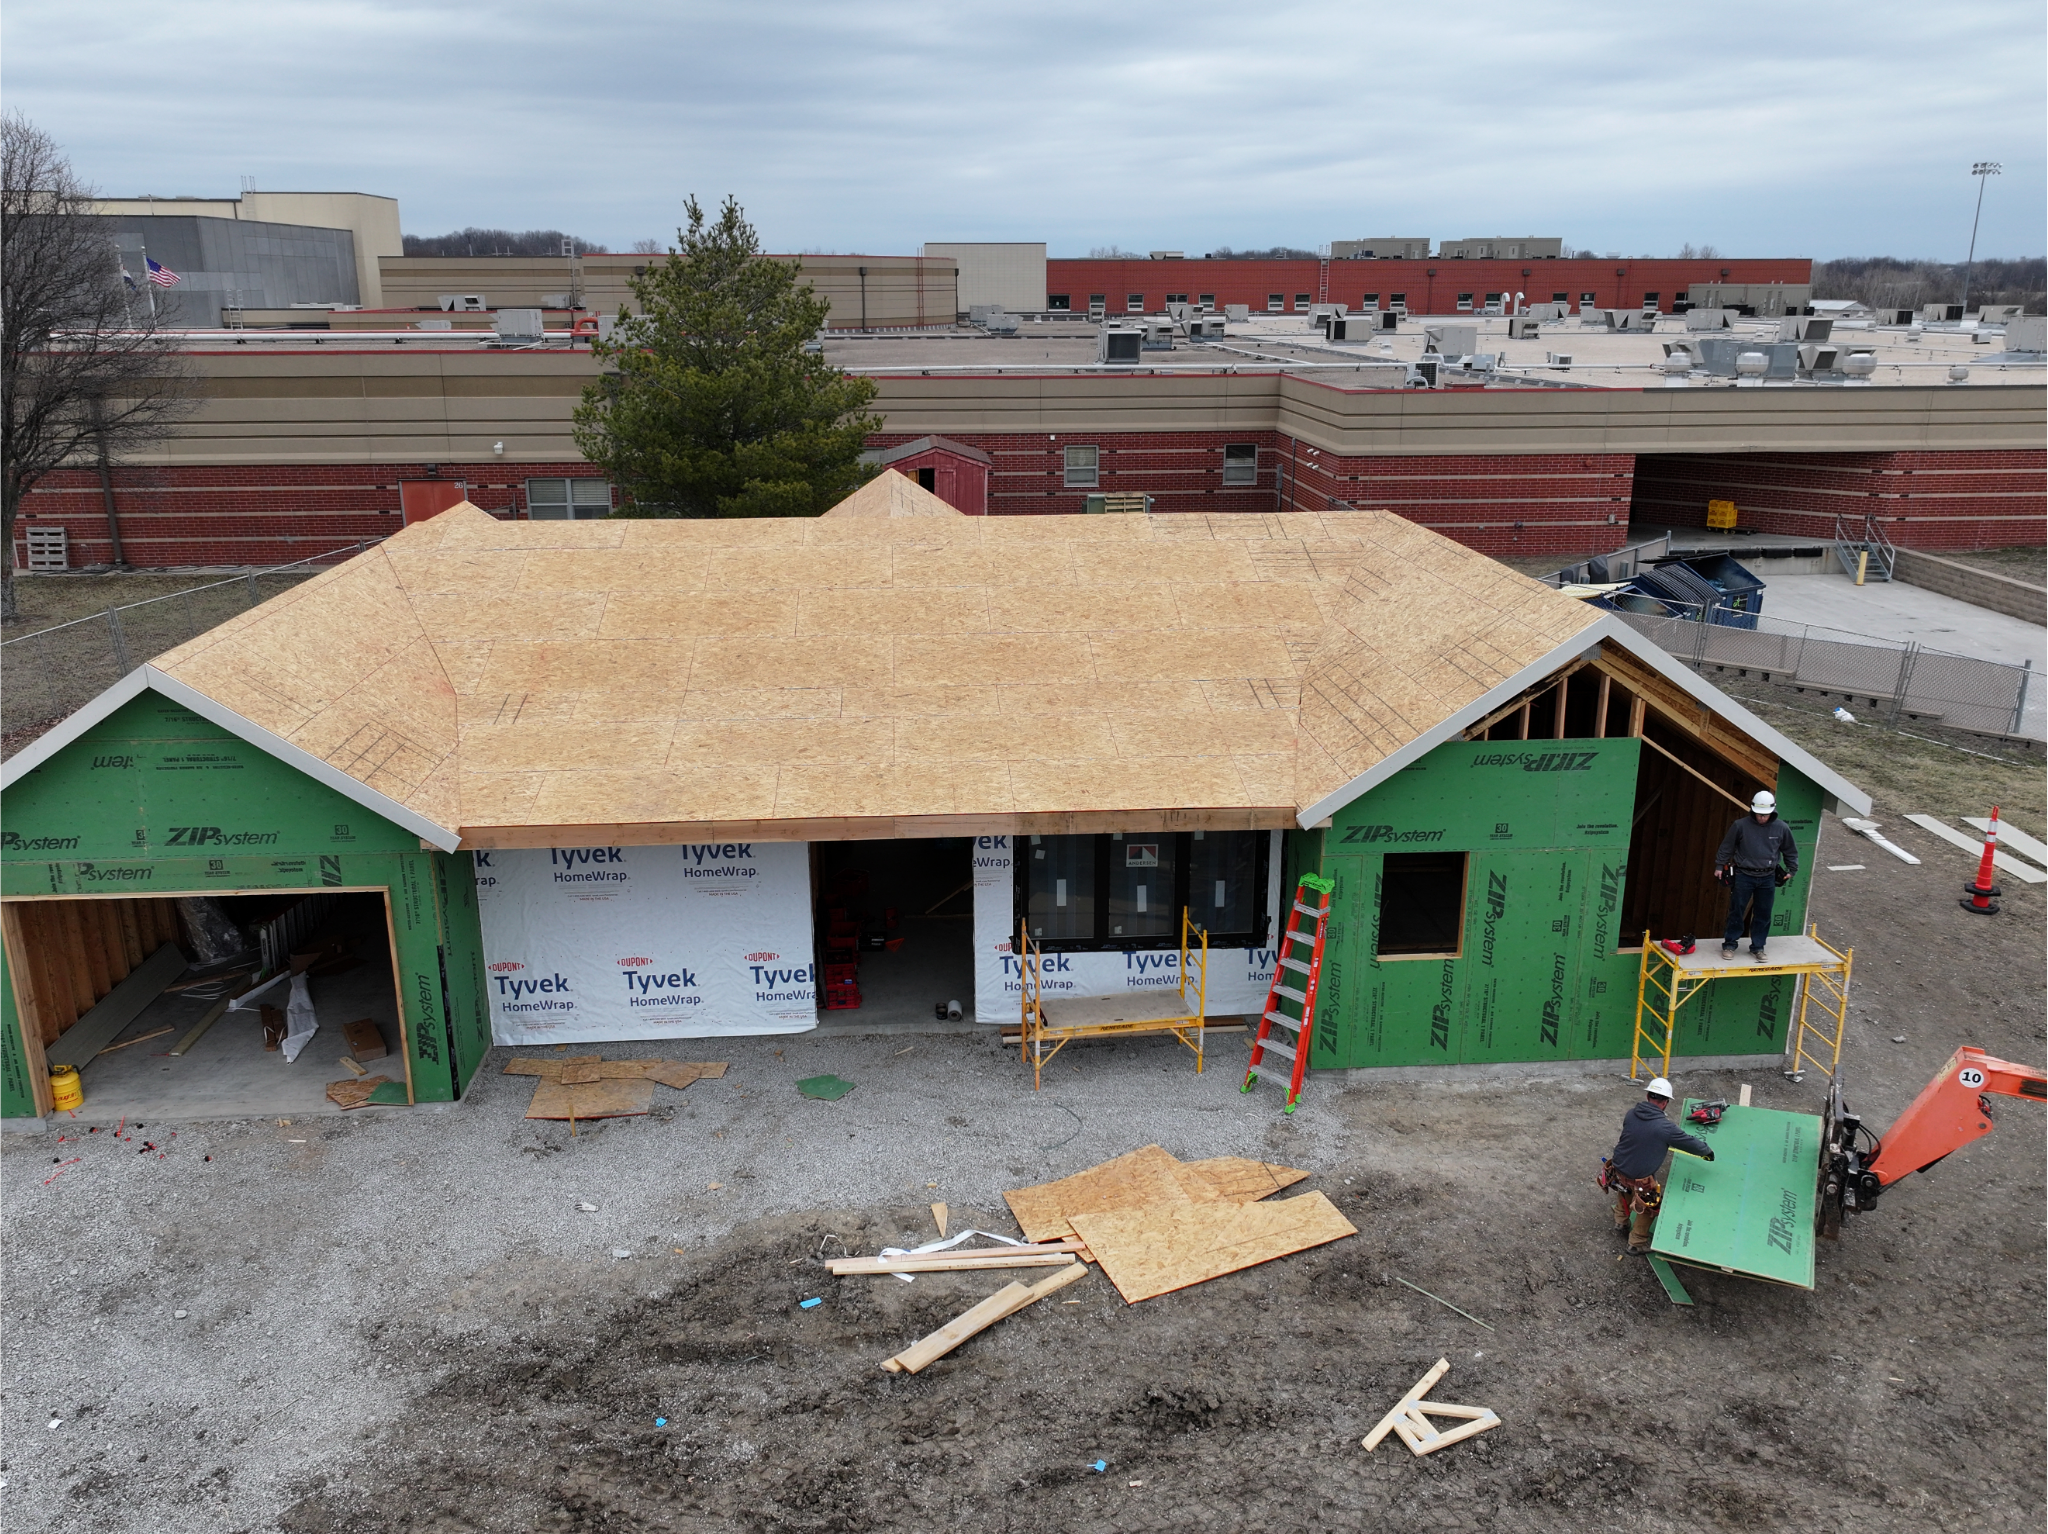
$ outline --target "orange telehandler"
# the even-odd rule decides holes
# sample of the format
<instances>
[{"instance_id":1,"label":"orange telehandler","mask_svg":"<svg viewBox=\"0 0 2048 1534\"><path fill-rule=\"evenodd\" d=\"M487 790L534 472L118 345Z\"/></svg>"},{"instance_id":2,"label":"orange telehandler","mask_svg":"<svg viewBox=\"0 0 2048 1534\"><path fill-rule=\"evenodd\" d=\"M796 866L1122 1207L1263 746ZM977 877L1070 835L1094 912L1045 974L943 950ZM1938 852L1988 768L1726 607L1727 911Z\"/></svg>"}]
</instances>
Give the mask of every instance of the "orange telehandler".
<instances>
[{"instance_id":1,"label":"orange telehandler","mask_svg":"<svg viewBox=\"0 0 2048 1534\"><path fill-rule=\"evenodd\" d=\"M1864 1127L1860 1118L1844 1109L1839 1079L1831 1082L1824 1120L1815 1218L1817 1235L1838 1240L1844 1211L1869 1211L1885 1190L1905 1177L1928 1168L1990 1131L1993 1125L1989 1096L1995 1094L2048 1101L2048 1073L1991 1057L1977 1048L1960 1047L1881 1139Z\"/></svg>"}]
</instances>

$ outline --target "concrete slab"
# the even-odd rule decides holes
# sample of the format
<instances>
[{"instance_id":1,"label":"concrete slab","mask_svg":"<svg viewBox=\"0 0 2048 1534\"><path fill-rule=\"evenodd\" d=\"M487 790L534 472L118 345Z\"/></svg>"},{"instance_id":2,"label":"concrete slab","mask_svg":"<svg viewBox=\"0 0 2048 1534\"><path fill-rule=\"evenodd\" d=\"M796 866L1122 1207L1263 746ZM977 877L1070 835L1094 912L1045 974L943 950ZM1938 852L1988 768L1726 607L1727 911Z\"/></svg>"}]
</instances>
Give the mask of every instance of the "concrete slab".
<instances>
[{"instance_id":1,"label":"concrete slab","mask_svg":"<svg viewBox=\"0 0 2048 1534\"><path fill-rule=\"evenodd\" d=\"M2037 670L2048 664L2048 629L1935 592L1899 582L1869 583L1859 589L1848 575L1786 575L1767 580L1763 615L1774 623L1804 623L1839 631L1842 636L1895 644L1910 640L1930 649L2017 665L2031 659Z\"/></svg>"}]
</instances>

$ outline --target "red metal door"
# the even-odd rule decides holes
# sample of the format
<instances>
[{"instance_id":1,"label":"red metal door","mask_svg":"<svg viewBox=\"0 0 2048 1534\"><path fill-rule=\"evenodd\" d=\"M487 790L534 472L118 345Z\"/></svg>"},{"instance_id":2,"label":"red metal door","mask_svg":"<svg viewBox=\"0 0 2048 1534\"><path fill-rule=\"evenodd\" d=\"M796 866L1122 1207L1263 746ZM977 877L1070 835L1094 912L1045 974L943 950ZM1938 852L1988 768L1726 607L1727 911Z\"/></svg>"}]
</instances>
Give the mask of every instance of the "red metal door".
<instances>
[{"instance_id":1,"label":"red metal door","mask_svg":"<svg viewBox=\"0 0 2048 1534\"><path fill-rule=\"evenodd\" d=\"M400 481L401 507L404 523L408 526L428 519L466 500L466 485L461 481L435 480Z\"/></svg>"}]
</instances>

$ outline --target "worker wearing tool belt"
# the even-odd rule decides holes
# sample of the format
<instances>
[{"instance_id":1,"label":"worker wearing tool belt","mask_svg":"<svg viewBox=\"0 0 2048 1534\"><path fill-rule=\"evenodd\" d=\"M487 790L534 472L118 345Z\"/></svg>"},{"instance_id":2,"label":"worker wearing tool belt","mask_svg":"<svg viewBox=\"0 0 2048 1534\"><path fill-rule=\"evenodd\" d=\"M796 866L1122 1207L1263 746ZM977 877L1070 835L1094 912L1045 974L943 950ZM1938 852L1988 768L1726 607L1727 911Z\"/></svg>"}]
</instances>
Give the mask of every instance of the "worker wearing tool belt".
<instances>
[{"instance_id":1,"label":"worker wearing tool belt","mask_svg":"<svg viewBox=\"0 0 2048 1534\"><path fill-rule=\"evenodd\" d=\"M1754 797L1751 814L1736 821L1727 831L1716 854L1715 878L1730 888L1730 903L1721 955L1725 960L1735 958L1748 914L1751 957L1760 963L1764 961L1775 891L1791 881L1798 869L1798 851L1790 828L1776 814L1774 794L1763 790Z\"/></svg>"},{"instance_id":2,"label":"worker wearing tool belt","mask_svg":"<svg viewBox=\"0 0 2048 1534\"><path fill-rule=\"evenodd\" d=\"M1681 1149L1712 1162L1715 1152L1706 1141L1683 1131L1666 1116L1673 1089L1667 1079L1659 1077L1649 1083L1645 1100L1634 1105L1624 1119L1620 1139L1604 1165L1601 1186L1617 1195L1614 1230L1629 1234L1628 1252L1636 1256L1647 1256L1663 1188L1656 1176L1671 1148Z\"/></svg>"}]
</instances>

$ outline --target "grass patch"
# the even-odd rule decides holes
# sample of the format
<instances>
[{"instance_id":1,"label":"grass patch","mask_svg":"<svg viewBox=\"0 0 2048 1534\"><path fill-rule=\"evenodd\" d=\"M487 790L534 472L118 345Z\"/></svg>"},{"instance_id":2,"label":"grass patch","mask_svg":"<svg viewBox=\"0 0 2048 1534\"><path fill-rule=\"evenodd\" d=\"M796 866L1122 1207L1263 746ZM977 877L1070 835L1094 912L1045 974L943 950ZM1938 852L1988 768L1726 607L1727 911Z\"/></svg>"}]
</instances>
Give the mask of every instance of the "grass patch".
<instances>
[{"instance_id":1,"label":"grass patch","mask_svg":"<svg viewBox=\"0 0 2048 1534\"><path fill-rule=\"evenodd\" d=\"M2048 585L2048 550L2040 546L2027 546L1960 553L1938 552L1937 557L2039 586Z\"/></svg>"}]
</instances>

